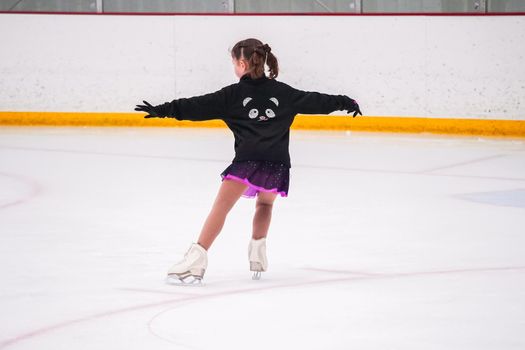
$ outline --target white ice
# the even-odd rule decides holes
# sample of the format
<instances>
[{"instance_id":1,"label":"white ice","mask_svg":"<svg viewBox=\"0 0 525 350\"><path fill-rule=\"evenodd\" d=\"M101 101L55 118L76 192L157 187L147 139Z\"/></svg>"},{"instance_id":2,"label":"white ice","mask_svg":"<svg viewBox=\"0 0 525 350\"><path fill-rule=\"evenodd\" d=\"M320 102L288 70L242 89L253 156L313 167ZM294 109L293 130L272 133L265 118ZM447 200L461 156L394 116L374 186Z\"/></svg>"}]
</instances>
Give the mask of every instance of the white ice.
<instances>
[{"instance_id":1,"label":"white ice","mask_svg":"<svg viewBox=\"0 0 525 350\"><path fill-rule=\"evenodd\" d=\"M209 265L202 288L169 286L163 282L167 269L180 258L196 238L220 185L220 174L233 157L233 138L227 129L129 128L0 128L0 349L127 349L302 349L498 350L525 349L525 142L521 140L332 132L293 132L291 140L292 170L289 198L278 198L268 241L269 268L260 281L252 281L247 256L254 200L241 199L228 218L227 224L209 254Z\"/></svg>"}]
</instances>

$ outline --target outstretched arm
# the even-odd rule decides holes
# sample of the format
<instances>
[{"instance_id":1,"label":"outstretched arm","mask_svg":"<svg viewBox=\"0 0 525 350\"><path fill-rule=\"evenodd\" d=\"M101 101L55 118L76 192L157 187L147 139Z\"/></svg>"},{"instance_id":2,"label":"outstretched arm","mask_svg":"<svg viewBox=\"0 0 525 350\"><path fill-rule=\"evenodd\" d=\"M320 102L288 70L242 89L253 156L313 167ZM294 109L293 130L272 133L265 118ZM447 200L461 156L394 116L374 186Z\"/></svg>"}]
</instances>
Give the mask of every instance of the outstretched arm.
<instances>
[{"instance_id":1,"label":"outstretched arm","mask_svg":"<svg viewBox=\"0 0 525 350\"><path fill-rule=\"evenodd\" d=\"M349 97L344 95L330 95L317 92L309 92L298 90L294 90L292 97L293 103L299 113L306 114L327 114L337 110L346 110L349 114L353 112L353 116L362 115L361 111L357 102Z\"/></svg>"},{"instance_id":2,"label":"outstretched arm","mask_svg":"<svg viewBox=\"0 0 525 350\"><path fill-rule=\"evenodd\" d=\"M184 120L201 121L215 119L221 119L225 117L227 106L227 96L226 87L216 92L200 96L188 98L182 98L154 106L143 100L144 105L137 105L135 110L148 113L144 118L175 118L179 120Z\"/></svg>"}]
</instances>

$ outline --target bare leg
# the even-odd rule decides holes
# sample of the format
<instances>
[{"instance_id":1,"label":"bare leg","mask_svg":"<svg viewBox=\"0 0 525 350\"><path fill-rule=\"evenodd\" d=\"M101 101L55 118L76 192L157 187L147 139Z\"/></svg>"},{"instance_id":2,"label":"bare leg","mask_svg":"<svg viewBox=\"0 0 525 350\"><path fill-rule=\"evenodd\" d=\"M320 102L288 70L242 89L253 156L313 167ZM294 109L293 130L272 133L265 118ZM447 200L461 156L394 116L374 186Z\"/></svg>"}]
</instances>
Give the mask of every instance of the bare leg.
<instances>
[{"instance_id":1,"label":"bare leg","mask_svg":"<svg viewBox=\"0 0 525 350\"><path fill-rule=\"evenodd\" d=\"M244 192L248 186L242 183L230 180L224 180L222 183L215 201L202 229L197 243L207 250L208 250L222 229L227 215L234 205Z\"/></svg>"},{"instance_id":2,"label":"bare leg","mask_svg":"<svg viewBox=\"0 0 525 350\"><path fill-rule=\"evenodd\" d=\"M274 193L263 192L259 192L256 202L256 208L253 220L253 227L252 238L256 240L263 238L267 236L271 220L272 214L273 203L278 195Z\"/></svg>"}]
</instances>

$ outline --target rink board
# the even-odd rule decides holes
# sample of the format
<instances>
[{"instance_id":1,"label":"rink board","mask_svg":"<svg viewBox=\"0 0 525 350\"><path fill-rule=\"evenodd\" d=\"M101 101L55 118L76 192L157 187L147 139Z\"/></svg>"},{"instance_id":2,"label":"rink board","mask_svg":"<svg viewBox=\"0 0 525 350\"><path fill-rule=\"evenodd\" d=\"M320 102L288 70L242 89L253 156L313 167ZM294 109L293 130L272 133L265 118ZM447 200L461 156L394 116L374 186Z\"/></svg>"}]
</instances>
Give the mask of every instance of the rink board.
<instances>
[{"instance_id":1,"label":"rink board","mask_svg":"<svg viewBox=\"0 0 525 350\"><path fill-rule=\"evenodd\" d=\"M337 130L383 132L424 133L468 135L477 135L503 137L525 137L525 121L521 120L458 119L448 118L389 117L361 117L314 115L299 115L292 126L293 129L313 130ZM200 122L180 121L169 118L161 119L157 118L145 119L142 114L132 113L83 113L61 112L0 112L0 125L21 126L102 126L151 127L195 127L218 128L226 127L223 121L217 120Z\"/></svg>"}]
</instances>

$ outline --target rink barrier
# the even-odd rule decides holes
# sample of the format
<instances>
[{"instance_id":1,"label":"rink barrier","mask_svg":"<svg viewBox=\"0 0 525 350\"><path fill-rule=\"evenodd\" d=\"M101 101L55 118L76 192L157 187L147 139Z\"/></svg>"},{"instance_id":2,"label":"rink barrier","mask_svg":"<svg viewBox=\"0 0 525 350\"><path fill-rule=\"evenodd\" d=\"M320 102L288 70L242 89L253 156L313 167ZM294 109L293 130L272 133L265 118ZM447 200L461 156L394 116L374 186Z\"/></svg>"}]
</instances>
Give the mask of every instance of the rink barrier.
<instances>
[{"instance_id":1,"label":"rink barrier","mask_svg":"<svg viewBox=\"0 0 525 350\"><path fill-rule=\"evenodd\" d=\"M450 134L455 135L473 135L503 137L516 137L525 138L525 120L499 120L405 117L381 117L367 116L354 118L350 116L320 115L297 115L291 129L306 130L330 130L382 132L417 133ZM132 113L85 113L63 112L0 112L0 125L9 126L103 126L114 127L189 127L226 128L225 123L219 120L215 120L199 122L181 121L171 118L156 118L144 119L144 114Z\"/></svg>"}]
</instances>

